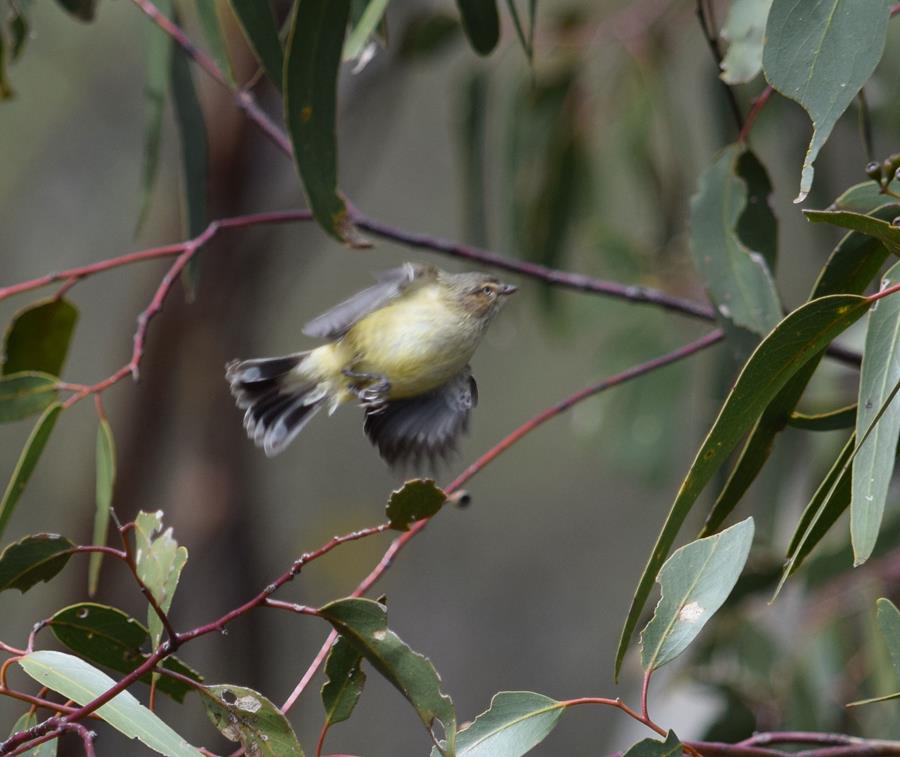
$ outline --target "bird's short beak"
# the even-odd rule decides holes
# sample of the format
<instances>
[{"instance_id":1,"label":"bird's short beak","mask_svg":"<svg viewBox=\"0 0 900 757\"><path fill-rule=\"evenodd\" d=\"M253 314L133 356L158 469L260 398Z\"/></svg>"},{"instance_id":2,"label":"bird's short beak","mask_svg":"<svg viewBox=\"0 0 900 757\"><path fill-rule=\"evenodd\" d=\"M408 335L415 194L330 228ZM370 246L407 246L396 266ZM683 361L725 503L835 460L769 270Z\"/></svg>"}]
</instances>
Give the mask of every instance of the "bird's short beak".
<instances>
[{"instance_id":1,"label":"bird's short beak","mask_svg":"<svg viewBox=\"0 0 900 757\"><path fill-rule=\"evenodd\" d=\"M513 285L506 284L502 287L500 291L503 296L507 296L515 293L519 288Z\"/></svg>"}]
</instances>

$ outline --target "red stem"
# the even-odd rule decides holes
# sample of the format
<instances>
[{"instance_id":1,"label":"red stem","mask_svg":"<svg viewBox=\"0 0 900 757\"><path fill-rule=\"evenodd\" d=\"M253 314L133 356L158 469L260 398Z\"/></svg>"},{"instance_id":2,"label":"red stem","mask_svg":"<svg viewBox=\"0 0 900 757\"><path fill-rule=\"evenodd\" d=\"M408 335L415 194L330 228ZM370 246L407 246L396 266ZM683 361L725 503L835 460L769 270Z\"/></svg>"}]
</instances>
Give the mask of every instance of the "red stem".
<instances>
[{"instance_id":1,"label":"red stem","mask_svg":"<svg viewBox=\"0 0 900 757\"><path fill-rule=\"evenodd\" d=\"M744 123L739 134L738 141L744 143L747 141L750 132L757 117L769 100L774 91L772 85L767 85L763 91L753 101Z\"/></svg>"},{"instance_id":2,"label":"red stem","mask_svg":"<svg viewBox=\"0 0 900 757\"><path fill-rule=\"evenodd\" d=\"M646 671L646 672L643 678L641 696L641 714L645 719L650 720L648 709L648 698L650 682L653 672L652 668Z\"/></svg>"}]
</instances>

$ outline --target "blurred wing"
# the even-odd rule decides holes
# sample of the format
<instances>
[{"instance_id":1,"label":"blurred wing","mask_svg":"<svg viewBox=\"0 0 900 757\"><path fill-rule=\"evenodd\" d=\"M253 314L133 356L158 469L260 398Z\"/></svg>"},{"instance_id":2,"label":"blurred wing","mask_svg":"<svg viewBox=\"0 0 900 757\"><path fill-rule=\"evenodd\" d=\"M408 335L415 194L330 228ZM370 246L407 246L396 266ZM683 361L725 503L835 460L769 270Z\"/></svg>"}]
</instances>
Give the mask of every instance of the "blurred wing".
<instances>
[{"instance_id":1,"label":"blurred wing","mask_svg":"<svg viewBox=\"0 0 900 757\"><path fill-rule=\"evenodd\" d=\"M371 442L377 446L383 459L391 466L412 462L418 464L423 457L433 462L438 458L445 457L454 450L456 441L461 433L466 430L470 411L477 403L477 385L467 366L464 371L439 388L421 396L390 401L365 413L365 431Z\"/></svg>"},{"instance_id":2,"label":"blurred wing","mask_svg":"<svg viewBox=\"0 0 900 757\"><path fill-rule=\"evenodd\" d=\"M436 271L433 267L410 263L406 263L400 267L383 272L377 276L378 283L358 293L307 323L303 328L303 333L309 336L332 340L341 337L356 323L370 313L386 305L409 289L413 285L436 276Z\"/></svg>"}]
</instances>

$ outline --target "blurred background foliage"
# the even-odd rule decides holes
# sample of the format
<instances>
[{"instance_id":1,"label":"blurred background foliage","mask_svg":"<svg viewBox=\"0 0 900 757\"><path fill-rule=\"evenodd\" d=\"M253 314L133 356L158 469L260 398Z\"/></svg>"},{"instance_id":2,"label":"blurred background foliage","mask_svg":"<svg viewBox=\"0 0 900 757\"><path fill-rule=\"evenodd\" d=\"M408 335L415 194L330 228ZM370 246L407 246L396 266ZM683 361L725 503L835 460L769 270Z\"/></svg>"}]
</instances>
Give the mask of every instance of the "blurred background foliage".
<instances>
[{"instance_id":1,"label":"blurred background foliage","mask_svg":"<svg viewBox=\"0 0 900 757\"><path fill-rule=\"evenodd\" d=\"M462 39L452 2L392 3L385 28L387 43L360 72L343 71L339 107L342 188L364 212L397 226L455 238L556 267L702 299L687 249L688 204L701 173L737 132L694 11L687 0L541 0L531 65L506 14L500 49L489 59L476 58ZM637 576L671 497L739 364L724 347L591 400L523 441L471 482L472 506L444 513L398 560L380 587L389 597L392 629L435 661L463 719L475 717L498 689L531 689L551 696L634 695L638 665L630 659L623 688L610 683L615 639ZM200 257L194 303L173 296L151 330L140 383L117 386L105 399L120 454L115 506L122 517L160 508L191 555L171 614L180 629L206 622L260 589L298 555L338 533L379 522L387 493L399 483L367 445L352 409L318 422L283 456L268 461L247 441L221 375L226 359L302 349L301 323L367 282L370 272L419 256L458 271L461 264L381 243L371 252L348 251L308 224L239 231L217 239ZM139 232L145 111L144 62L152 27L131 2L102 1L91 24L80 23L49 0L33 0L21 54L7 66L8 100L0 106L0 285L187 236L174 115L165 111L160 172ZM874 597L899 597L900 556L885 532L878 559L850 574L845 521L774 605L767 603L793 523L842 443L842 434L788 431L741 509L754 514L771 561L755 555L751 584L718 615L692 653L658 680L654 717L665 724L676 712L680 737L736 740L760 729L813 728L900 738L900 703L846 711L844 702L896 689L874 628ZM519 282L524 292L496 323L475 360L482 402L458 456L437 478L444 481L521 421L573 390L696 337L705 326L656 309ZM209 133L209 218L297 205L302 199L293 166L242 119L225 91L193 71ZM807 224L791 201L810 127L801 108L776 96L754 127L752 145L770 173L779 225L778 287L789 308L801 303L839 233ZM289 693L323 640L323 623L254 611L218 637L186 647L181 656L213 681L241 682L280 702ZM52 530L87 543L92 526L95 414L86 402L62 419L6 536ZM69 295L81 312L64 378L92 383L114 371L130 354L134 317L145 305L165 268L148 262L85 280ZM332 731L329 749L376 756L423 753L427 745L406 704L375 675L352 723ZM372 539L338 550L293 582L284 598L313 605L347 593L380 555L387 541ZM809 207L823 207L862 176L868 157L853 106L823 150ZM0 637L22 640L35 620L86 596L86 559L40 590L2 597ZM621 748L643 734L614 714L593 710L575 713L534 754L594 754ZM900 31L894 23L884 59L866 89L876 157L897 150L900 104L891 92L900 70ZM804 404L837 406L854 399L856 374L833 363L816 376ZM159 702L162 715L189 740L221 748L198 706ZM99 598L142 616L142 600L118 565L105 565ZM313 686L292 713L302 743L315 743L322 710ZM225 5L221 13L238 82L251 78L255 65ZM0 426L0 470L11 470L31 424ZM100 754L120 754L133 747L105 728ZM743 111L764 84L759 78L736 89ZM27 296L0 303L2 323L30 301ZM264 82L257 93L266 108L279 109L276 93ZM181 8L191 35L202 38L189 2ZM12 722L19 709L2 701L0 722ZM0 0L0 18L23 4ZM861 347L859 327L843 341ZM715 2L719 27L728 3Z\"/></svg>"}]
</instances>

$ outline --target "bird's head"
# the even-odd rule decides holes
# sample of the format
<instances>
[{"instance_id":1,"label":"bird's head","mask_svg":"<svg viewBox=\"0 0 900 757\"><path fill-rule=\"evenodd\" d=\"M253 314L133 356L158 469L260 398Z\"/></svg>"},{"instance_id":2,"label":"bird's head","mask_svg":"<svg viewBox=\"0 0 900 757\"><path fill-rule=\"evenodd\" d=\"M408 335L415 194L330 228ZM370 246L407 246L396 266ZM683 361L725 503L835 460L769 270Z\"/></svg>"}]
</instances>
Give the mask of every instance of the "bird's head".
<instances>
[{"instance_id":1,"label":"bird's head","mask_svg":"<svg viewBox=\"0 0 900 757\"><path fill-rule=\"evenodd\" d=\"M467 314L479 321L488 322L498 313L505 303L508 296L517 291L517 287L503 282L491 275L480 273L464 273L460 274L445 274L442 278L451 296L460 304Z\"/></svg>"}]
</instances>

